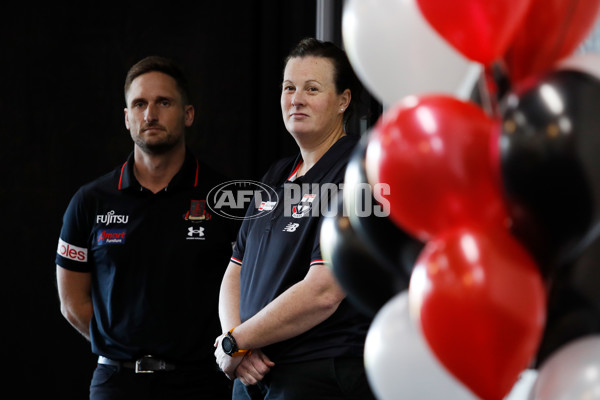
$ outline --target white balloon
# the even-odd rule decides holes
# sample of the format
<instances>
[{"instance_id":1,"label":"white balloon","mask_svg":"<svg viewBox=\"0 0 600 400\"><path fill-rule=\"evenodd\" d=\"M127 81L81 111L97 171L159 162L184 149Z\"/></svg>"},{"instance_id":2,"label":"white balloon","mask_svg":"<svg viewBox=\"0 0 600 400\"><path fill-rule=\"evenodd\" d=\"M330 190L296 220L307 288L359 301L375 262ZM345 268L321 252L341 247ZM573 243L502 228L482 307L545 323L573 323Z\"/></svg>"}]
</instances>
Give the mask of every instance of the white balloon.
<instances>
[{"instance_id":1,"label":"white balloon","mask_svg":"<svg viewBox=\"0 0 600 400\"><path fill-rule=\"evenodd\" d=\"M413 399L418 400L442 399L447 400L473 400L478 399L469 390L452 376L437 360L429 348L419 329L409 315L408 292L404 291L393 298L381 308L374 319L367 336L365 344L365 363L366 373L370 384L377 398L381 400Z\"/></svg>"},{"instance_id":2,"label":"white balloon","mask_svg":"<svg viewBox=\"0 0 600 400\"><path fill-rule=\"evenodd\" d=\"M600 400L600 335L592 335L575 340L558 349L541 365L536 383L533 390L533 400Z\"/></svg>"},{"instance_id":3,"label":"white balloon","mask_svg":"<svg viewBox=\"0 0 600 400\"><path fill-rule=\"evenodd\" d=\"M519 380L515 384L508 396L503 400L531 400L533 393L533 388L535 384L538 374L536 370L531 369L527 369L520 374Z\"/></svg>"},{"instance_id":4,"label":"white balloon","mask_svg":"<svg viewBox=\"0 0 600 400\"><path fill-rule=\"evenodd\" d=\"M557 69L568 70L573 70L589 74L597 79L600 79L600 54L594 53L585 53L583 54L577 54L568 58L564 59L557 64Z\"/></svg>"},{"instance_id":5,"label":"white balloon","mask_svg":"<svg viewBox=\"0 0 600 400\"><path fill-rule=\"evenodd\" d=\"M407 95L436 94L453 95L462 99L467 99L482 69L481 65L467 59L451 47L429 24L422 15L415 0L347 0L344 5L342 21L342 35L346 52L359 78L371 93L385 105L391 105Z\"/></svg>"}]
</instances>

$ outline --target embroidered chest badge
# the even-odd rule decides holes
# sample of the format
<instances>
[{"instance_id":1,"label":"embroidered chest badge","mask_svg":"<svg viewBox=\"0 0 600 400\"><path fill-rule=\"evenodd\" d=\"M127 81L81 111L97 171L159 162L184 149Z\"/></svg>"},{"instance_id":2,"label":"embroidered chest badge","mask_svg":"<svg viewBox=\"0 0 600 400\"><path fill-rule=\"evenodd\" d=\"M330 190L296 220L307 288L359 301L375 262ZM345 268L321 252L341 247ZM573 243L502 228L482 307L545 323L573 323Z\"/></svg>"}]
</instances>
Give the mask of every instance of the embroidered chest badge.
<instances>
[{"instance_id":1,"label":"embroidered chest badge","mask_svg":"<svg viewBox=\"0 0 600 400\"><path fill-rule=\"evenodd\" d=\"M207 212L206 204L206 200L191 200L190 209L186 213L184 217L185 220L194 221L211 220L211 214Z\"/></svg>"},{"instance_id":2,"label":"embroidered chest badge","mask_svg":"<svg viewBox=\"0 0 600 400\"><path fill-rule=\"evenodd\" d=\"M300 203L292 207L292 218L301 218L309 215L312 208L313 202L317 194L305 194L302 199Z\"/></svg>"}]
</instances>

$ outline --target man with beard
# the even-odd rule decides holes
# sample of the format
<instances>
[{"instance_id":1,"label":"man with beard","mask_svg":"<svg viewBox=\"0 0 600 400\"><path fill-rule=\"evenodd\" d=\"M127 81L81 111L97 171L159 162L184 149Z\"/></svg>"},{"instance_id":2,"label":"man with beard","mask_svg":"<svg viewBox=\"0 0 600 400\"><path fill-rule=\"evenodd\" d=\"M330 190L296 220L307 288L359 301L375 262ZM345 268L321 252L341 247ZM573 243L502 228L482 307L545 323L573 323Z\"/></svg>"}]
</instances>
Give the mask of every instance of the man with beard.
<instances>
[{"instance_id":1,"label":"man with beard","mask_svg":"<svg viewBox=\"0 0 600 400\"><path fill-rule=\"evenodd\" d=\"M90 387L90 399L224 399L231 397L227 381L217 369L213 359L212 339L220 333L217 312L219 287L238 227L234 220L221 218L206 207L207 193L225 180L197 159L185 145L185 129L193 124L194 112L184 74L172 61L161 57L148 57L135 64L128 72L125 82L125 124L134 142L134 149L127 161L111 172L81 187L73 197L65 213L56 256L57 283L62 313L71 325L91 342L91 351L99 356Z\"/></svg>"}]
</instances>

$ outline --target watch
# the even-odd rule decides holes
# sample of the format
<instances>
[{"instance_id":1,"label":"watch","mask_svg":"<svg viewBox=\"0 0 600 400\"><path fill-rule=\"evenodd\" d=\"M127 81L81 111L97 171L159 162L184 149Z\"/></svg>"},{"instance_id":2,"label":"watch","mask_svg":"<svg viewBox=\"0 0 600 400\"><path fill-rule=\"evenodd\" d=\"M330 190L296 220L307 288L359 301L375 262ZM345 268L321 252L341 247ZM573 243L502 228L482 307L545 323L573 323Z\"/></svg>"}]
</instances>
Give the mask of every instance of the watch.
<instances>
[{"instance_id":1,"label":"watch","mask_svg":"<svg viewBox=\"0 0 600 400\"><path fill-rule=\"evenodd\" d=\"M224 353L232 357L242 356L249 352L249 350L240 350L235 339L232 334L233 330L232 328L223 338L221 342L222 350L223 348Z\"/></svg>"}]
</instances>

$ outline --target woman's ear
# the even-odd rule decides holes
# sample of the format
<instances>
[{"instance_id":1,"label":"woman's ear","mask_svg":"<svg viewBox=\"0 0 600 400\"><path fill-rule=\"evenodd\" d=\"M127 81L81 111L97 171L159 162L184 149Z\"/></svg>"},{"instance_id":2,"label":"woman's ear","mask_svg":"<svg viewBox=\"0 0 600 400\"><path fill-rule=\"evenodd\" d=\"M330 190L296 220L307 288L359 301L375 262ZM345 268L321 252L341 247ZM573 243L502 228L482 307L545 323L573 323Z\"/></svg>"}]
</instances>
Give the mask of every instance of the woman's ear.
<instances>
[{"instance_id":1,"label":"woman's ear","mask_svg":"<svg viewBox=\"0 0 600 400\"><path fill-rule=\"evenodd\" d=\"M350 89L345 89L343 93L340 96L340 109L346 110L348 107L350 103L351 99L351 93Z\"/></svg>"}]
</instances>

